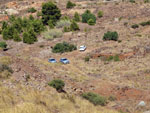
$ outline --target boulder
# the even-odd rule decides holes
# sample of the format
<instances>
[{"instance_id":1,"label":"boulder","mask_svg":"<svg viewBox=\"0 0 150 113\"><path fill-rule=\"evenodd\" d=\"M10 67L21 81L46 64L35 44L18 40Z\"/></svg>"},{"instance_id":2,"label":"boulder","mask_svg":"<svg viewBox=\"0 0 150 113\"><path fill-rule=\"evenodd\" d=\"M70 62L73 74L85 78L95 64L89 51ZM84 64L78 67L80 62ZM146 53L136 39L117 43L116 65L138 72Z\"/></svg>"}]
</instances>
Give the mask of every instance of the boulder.
<instances>
[{"instance_id":1,"label":"boulder","mask_svg":"<svg viewBox=\"0 0 150 113\"><path fill-rule=\"evenodd\" d=\"M6 9L7 14L10 15L15 15L20 13L16 10L14 9Z\"/></svg>"}]
</instances>

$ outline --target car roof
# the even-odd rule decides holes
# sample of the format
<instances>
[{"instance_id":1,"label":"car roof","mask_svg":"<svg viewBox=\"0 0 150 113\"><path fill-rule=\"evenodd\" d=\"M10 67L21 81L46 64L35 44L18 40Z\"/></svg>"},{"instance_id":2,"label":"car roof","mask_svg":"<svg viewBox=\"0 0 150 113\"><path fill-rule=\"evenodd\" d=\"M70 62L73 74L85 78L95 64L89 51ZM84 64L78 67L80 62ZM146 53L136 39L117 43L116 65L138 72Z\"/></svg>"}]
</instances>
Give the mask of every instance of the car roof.
<instances>
[{"instance_id":1,"label":"car roof","mask_svg":"<svg viewBox=\"0 0 150 113\"><path fill-rule=\"evenodd\" d=\"M50 58L49 60L56 60L54 58Z\"/></svg>"},{"instance_id":2,"label":"car roof","mask_svg":"<svg viewBox=\"0 0 150 113\"><path fill-rule=\"evenodd\" d=\"M65 58L60 58L63 59L67 59Z\"/></svg>"}]
</instances>

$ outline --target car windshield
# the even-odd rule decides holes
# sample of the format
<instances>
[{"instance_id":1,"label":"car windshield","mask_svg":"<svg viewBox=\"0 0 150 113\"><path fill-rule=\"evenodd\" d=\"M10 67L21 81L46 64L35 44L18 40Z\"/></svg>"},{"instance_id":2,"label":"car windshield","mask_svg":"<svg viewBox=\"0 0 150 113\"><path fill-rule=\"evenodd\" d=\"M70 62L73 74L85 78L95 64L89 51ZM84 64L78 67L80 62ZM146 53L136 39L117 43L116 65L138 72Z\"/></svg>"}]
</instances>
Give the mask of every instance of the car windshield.
<instances>
[{"instance_id":1,"label":"car windshield","mask_svg":"<svg viewBox=\"0 0 150 113\"><path fill-rule=\"evenodd\" d=\"M64 60L68 60L65 58L61 59Z\"/></svg>"},{"instance_id":2,"label":"car windshield","mask_svg":"<svg viewBox=\"0 0 150 113\"><path fill-rule=\"evenodd\" d=\"M55 61L55 59L50 59L50 61Z\"/></svg>"}]
</instances>

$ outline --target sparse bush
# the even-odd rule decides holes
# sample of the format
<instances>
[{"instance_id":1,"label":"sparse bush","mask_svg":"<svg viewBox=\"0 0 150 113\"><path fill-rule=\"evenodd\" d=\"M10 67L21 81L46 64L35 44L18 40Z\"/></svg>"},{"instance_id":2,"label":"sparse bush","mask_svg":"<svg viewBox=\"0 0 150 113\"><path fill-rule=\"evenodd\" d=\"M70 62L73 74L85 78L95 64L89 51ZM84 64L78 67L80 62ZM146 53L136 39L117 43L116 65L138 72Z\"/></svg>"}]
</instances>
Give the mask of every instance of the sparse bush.
<instances>
[{"instance_id":1,"label":"sparse bush","mask_svg":"<svg viewBox=\"0 0 150 113\"><path fill-rule=\"evenodd\" d=\"M90 61L90 57L88 56L87 55L84 59L85 62L89 62Z\"/></svg>"},{"instance_id":2,"label":"sparse bush","mask_svg":"<svg viewBox=\"0 0 150 113\"><path fill-rule=\"evenodd\" d=\"M29 20L33 21L34 19L33 15L30 15L29 18Z\"/></svg>"},{"instance_id":3,"label":"sparse bush","mask_svg":"<svg viewBox=\"0 0 150 113\"><path fill-rule=\"evenodd\" d=\"M43 33L44 38L48 40L52 40L50 39L62 37L63 33L61 30L57 29L53 29L49 30Z\"/></svg>"},{"instance_id":4,"label":"sparse bush","mask_svg":"<svg viewBox=\"0 0 150 113\"><path fill-rule=\"evenodd\" d=\"M70 20L64 20L66 19L62 20L61 20L56 23L56 27L58 28L62 28L66 26L67 27L71 25L71 24Z\"/></svg>"},{"instance_id":5,"label":"sparse bush","mask_svg":"<svg viewBox=\"0 0 150 113\"><path fill-rule=\"evenodd\" d=\"M37 13L37 17L38 17L42 16L42 12L38 11Z\"/></svg>"},{"instance_id":6,"label":"sparse bush","mask_svg":"<svg viewBox=\"0 0 150 113\"><path fill-rule=\"evenodd\" d=\"M110 95L108 99L109 101L113 101L117 100L116 97L111 95L111 97Z\"/></svg>"},{"instance_id":7,"label":"sparse bush","mask_svg":"<svg viewBox=\"0 0 150 113\"><path fill-rule=\"evenodd\" d=\"M36 9L32 7L33 8L29 8L28 11L30 13L35 13L37 10Z\"/></svg>"},{"instance_id":8,"label":"sparse bush","mask_svg":"<svg viewBox=\"0 0 150 113\"><path fill-rule=\"evenodd\" d=\"M49 28L52 29L54 28L54 25L52 20L49 20L48 23Z\"/></svg>"},{"instance_id":9,"label":"sparse bush","mask_svg":"<svg viewBox=\"0 0 150 113\"><path fill-rule=\"evenodd\" d=\"M82 15L82 22L84 23L88 23L88 20L92 19L94 22L95 24L96 22L96 16L93 14L88 10L86 10Z\"/></svg>"},{"instance_id":10,"label":"sparse bush","mask_svg":"<svg viewBox=\"0 0 150 113\"><path fill-rule=\"evenodd\" d=\"M89 19L88 22L89 25L95 25L95 23L93 19Z\"/></svg>"},{"instance_id":11,"label":"sparse bush","mask_svg":"<svg viewBox=\"0 0 150 113\"><path fill-rule=\"evenodd\" d=\"M134 3L135 3L135 0L129 0L129 2Z\"/></svg>"},{"instance_id":12,"label":"sparse bush","mask_svg":"<svg viewBox=\"0 0 150 113\"><path fill-rule=\"evenodd\" d=\"M70 52L77 49L77 47L75 45L67 43L68 42L64 42L62 43L58 43L53 47L52 52L55 53L59 53Z\"/></svg>"},{"instance_id":13,"label":"sparse bush","mask_svg":"<svg viewBox=\"0 0 150 113\"><path fill-rule=\"evenodd\" d=\"M144 3L150 3L150 0L144 0Z\"/></svg>"},{"instance_id":14,"label":"sparse bush","mask_svg":"<svg viewBox=\"0 0 150 113\"><path fill-rule=\"evenodd\" d=\"M150 25L150 20L149 20L145 22L141 22L140 25L143 26Z\"/></svg>"},{"instance_id":15,"label":"sparse bush","mask_svg":"<svg viewBox=\"0 0 150 113\"><path fill-rule=\"evenodd\" d=\"M104 97L94 93L90 92L86 93L84 93L83 92L82 97L88 100L95 105L99 105L104 106L107 104L107 99Z\"/></svg>"},{"instance_id":16,"label":"sparse bush","mask_svg":"<svg viewBox=\"0 0 150 113\"><path fill-rule=\"evenodd\" d=\"M11 73L13 73L12 67L11 69L8 65L2 64L0 64L0 72L2 72L6 70Z\"/></svg>"},{"instance_id":17,"label":"sparse bush","mask_svg":"<svg viewBox=\"0 0 150 113\"><path fill-rule=\"evenodd\" d=\"M76 12L75 11L74 18L73 20L77 22L80 22L80 15Z\"/></svg>"},{"instance_id":18,"label":"sparse bush","mask_svg":"<svg viewBox=\"0 0 150 113\"><path fill-rule=\"evenodd\" d=\"M98 16L99 18L103 17L103 11L99 11L98 14Z\"/></svg>"},{"instance_id":19,"label":"sparse bush","mask_svg":"<svg viewBox=\"0 0 150 113\"><path fill-rule=\"evenodd\" d=\"M68 1L66 7L67 9L72 8L75 6L76 6L76 4L71 2L72 1Z\"/></svg>"},{"instance_id":20,"label":"sparse bush","mask_svg":"<svg viewBox=\"0 0 150 113\"><path fill-rule=\"evenodd\" d=\"M71 19L67 16L64 16L60 19L63 20L69 20Z\"/></svg>"},{"instance_id":21,"label":"sparse bush","mask_svg":"<svg viewBox=\"0 0 150 113\"><path fill-rule=\"evenodd\" d=\"M80 30L78 24L74 21L73 21L70 26L70 30L73 31L75 31Z\"/></svg>"},{"instance_id":22,"label":"sparse bush","mask_svg":"<svg viewBox=\"0 0 150 113\"><path fill-rule=\"evenodd\" d=\"M48 85L54 88L58 91L62 91L65 85L64 81L63 81L59 79L54 79L56 80L52 80L52 81L48 83Z\"/></svg>"},{"instance_id":23,"label":"sparse bush","mask_svg":"<svg viewBox=\"0 0 150 113\"><path fill-rule=\"evenodd\" d=\"M110 56L104 60L108 61L120 61L120 59L118 55L114 55L116 56Z\"/></svg>"},{"instance_id":24,"label":"sparse bush","mask_svg":"<svg viewBox=\"0 0 150 113\"><path fill-rule=\"evenodd\" d=\"M104 33L103 40L112 40L117 41L119 36L118 37L118 33L116 32L112 32L108 31L107 33Z\"/></svg>"},{"instance_id":25,"label":"sparse bush","mask_svg":"<svg viewBox=\"0 0 150 113\"><path fill-rule=\"evenodd\" d=\"M0 48L4 49L8 47L7 46L6 42L0 42Z\"/></svg>"},{"instance_id":26,"label":"sparse bush","mask_svg":"<svg viewBox=\"0 0 150 113\"><path fill-rule=\"evenodd\" d=\"M70 32L70 30L71 32L70 27L64 26L64 30L62 31L66 32Z\"/></svg>"},{"instance_id":27,"label":"sparse bush","mask_svg":"<svg viewBox=\"0 0 150 113\"><path fill-rule=\"evenodd\" d=\"M49 20L52 20L53 22L53 24L55 24L57 20L58 21L60 19L61 15L61 11L60 10L55 4L51 2L46 2L48 3L44 3L42 6L42 19L43 23L47 25Z\"/></svg>"},{"instance_id":28,"label":"sparse bush","mask_svg":"<svg viewBox=\"0 0 150 113\"><path fill-rule=\"evenodd\" d=\"M139 25L137 24L133 24L131 27L134 29L139 28Z\"/></svg>"}]
</instances>

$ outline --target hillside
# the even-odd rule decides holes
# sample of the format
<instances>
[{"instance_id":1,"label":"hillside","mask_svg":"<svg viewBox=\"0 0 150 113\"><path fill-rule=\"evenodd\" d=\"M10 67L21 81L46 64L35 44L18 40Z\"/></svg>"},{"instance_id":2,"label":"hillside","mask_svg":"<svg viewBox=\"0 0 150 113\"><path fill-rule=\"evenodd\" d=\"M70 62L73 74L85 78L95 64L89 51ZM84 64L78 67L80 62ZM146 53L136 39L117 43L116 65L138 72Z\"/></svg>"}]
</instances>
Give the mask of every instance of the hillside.
<instances>
[{"instance_id":1,"label":"hillside","mask_svg":"<svg viewBox=\"0 0 150 113\"><path fill-rule=\"evenodd\" d=\"M123 0L110 1L94 0L71 0L72 4L66 8L67 0L58 0L50 2L51 8L53 2L56 6L54 10L43 4L50 3L46 0L8 0L4 1L2 0L0 6L0 24L1 28L0 41L0 112L3 113L149 113L145 111L150 111L150 61L150 10L149 11L150 4L150 0L131 0L127 1ZM92 92L101 96L108 100L104 106L93 104L80 96L87 92ZM64 81L65 85L62 93L47 84L56 79ZM58 62L62 58L66 58L69 60L69 64L65 64ZM87 47L85 51L79 51L80 45L84 45ZM56 59L57 63L54 63L47 61L51 58ZM138 104L142 101L146 104L142 106ZM6 45L3 42L7 43L7 47L3 47ZM50 13L46 11L51 10Z\"/></svg>"}]
</instances>

